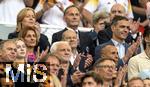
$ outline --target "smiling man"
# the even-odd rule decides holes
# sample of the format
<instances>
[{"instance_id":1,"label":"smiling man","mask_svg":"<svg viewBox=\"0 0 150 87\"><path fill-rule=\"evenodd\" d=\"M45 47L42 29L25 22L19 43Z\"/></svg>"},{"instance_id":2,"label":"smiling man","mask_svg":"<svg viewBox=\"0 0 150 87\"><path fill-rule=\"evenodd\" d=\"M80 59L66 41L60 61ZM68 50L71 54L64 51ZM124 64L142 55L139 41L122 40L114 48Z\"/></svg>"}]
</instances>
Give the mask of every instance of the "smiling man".
<instances>
[{"instance_id":1,"label":"smiling man","mask_svg":"<svg viewBox=\"0 0 150 87\"><path fill-rule=\"evenodd\" d=\"M137 42L133 44L130 46L128 46L130 45L126 43L125 40L126 39L128 35L130 30L129 26L130 24L129 25L129 21L126 17L120 16L115 16L112 21L111 25L112 33L112 38L107 42L103 44L100 44L102 45L96 47L95 52L99 52L102 48L104 46L108 45L112 45L116 47L117 49L119 59L120 59L122 60L118 62L118 69L119 67L119 66L123 66L124 64L128 62L129 58L131 58L134 53L138 47L138 44L140 43ZM95 60L98 59L97 56ZM133 51L130 51L131 50Z\"/></svg>"},{"instance_id":2,"label":"smiling man","mask_svg":"<svg viewBox=\"0 0 150 87\"><path fill-rule=\"evenodd\" d=\"M17 53L17 48L15 43L14 40L7 40L3 42L0 44L0 51L1 49L0 54L0 60L3 62L12 62L16 59Z\"/></svg>"}]
</instances>

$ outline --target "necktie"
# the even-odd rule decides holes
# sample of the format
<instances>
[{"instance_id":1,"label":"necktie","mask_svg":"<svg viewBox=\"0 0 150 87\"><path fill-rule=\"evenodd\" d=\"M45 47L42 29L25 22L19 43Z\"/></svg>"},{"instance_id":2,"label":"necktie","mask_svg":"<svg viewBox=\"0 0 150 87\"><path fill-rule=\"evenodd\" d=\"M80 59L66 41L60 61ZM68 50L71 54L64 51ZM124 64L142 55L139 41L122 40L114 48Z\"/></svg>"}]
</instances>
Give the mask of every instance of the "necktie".
<instances>
[{"instance_id":1,"label":"necktie","mask_svg":"<svg viewBox=\"0 0 150 87\"><path fill-rule=\"evenodd\" d=\"M77 31L76 29L75 31L77 35L78 46L79 45L80 45L79 33L78 29Z\"/></svg>"}]
</instances>

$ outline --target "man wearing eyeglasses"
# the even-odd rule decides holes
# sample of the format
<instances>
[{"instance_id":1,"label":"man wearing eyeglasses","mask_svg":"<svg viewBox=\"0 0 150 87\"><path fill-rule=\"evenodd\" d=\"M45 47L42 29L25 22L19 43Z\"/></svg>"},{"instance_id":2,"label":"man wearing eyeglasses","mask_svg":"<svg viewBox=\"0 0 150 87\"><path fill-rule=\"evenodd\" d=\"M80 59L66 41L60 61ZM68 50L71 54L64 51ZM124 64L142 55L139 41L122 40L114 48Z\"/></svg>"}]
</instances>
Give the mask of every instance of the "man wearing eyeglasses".
<instances>
[{"instance_id":1,"label":"man wearing eyeglasses","mask_svg":"<svg viewBox=\"0 0 150 87\"><path fill-rule=\"evenodd\" d=\"M113 85L112 86L112 81L114 74L114 73L116 70L115 71L116 68L115 67L116 65L114 60L109 58L103 58L99 60L96 60L98 61L94 64L93 68L94 72L96 72L103 80L104 81L103 86L106 87L112 87Z\"/></svg>"}]
</instances>

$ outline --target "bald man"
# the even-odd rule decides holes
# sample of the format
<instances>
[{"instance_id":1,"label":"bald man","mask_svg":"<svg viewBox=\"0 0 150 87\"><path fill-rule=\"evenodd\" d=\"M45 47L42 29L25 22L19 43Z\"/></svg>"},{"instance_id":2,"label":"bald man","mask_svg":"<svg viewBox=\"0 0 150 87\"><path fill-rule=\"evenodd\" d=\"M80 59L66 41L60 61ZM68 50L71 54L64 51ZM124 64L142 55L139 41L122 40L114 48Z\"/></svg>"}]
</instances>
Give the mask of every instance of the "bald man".
<instances>
[{"instance_id":1,"label":"bald man","mask_svg":"<svg viewBox=\"0 0 150 87\"><path fill-rule=\"evenodd\" d=\"M99 53L100 53L102 59L103 58L110 58L114 60L117 65L118 61L118 57L119 59L117 49L115 46L111 45L107 45L103 47Z\"/></svg>"},{"instance_id":2,"label":"bald man","mask_svg":"<svg viewBox=\"0 0 150 87\"><path fill-rule=\"evenodd\" d=\"M62 40L67 41L68 41L71 47L72 51L72 53L73 53L71 58L70 61L73 66L76 62L78 64L76 65L82 66L81 70L79 71L85 71L82 69L84 69L92 65L93 60L92 56L88 53L85 55L82 53L77 49L78 37L75 31L71 30L68 30L64 32L62 38ZM85 65L84 63L85 61Z\"/></svg>"},{"instance_id":3,"label":"bald man","mask_svg":"<svg viewBox=\"0 0 150 87\"><path fill-rule=\"evenodd\" d=\"M114 4L111 9L110 16L111 21L115 16L127 16L127 13L123 5L119 4Z\"/></svg>"}]
</instances>

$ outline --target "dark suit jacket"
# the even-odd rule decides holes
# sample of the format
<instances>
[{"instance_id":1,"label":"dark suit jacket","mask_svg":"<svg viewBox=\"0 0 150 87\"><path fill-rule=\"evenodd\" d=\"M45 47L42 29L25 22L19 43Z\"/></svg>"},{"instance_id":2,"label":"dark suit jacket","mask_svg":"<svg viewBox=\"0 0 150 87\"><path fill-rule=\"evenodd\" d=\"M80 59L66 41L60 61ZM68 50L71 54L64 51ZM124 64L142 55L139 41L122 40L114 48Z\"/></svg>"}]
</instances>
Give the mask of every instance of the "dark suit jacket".
<instances>
[{"instance_id":1,"label":"dark suit jacket","mask_svg":"<svg viewBox=\"0 0 150 87\"><path fill-rule=\"evenodd\" d=\"M112 37L112 31L110 26L108 27L107 28L103 30L98 33L98 39L100 44L102 44L108 42ZM131 37L131 33L130 32L125 40L126 43L132 43L133 39L134 40L132 36Z\"/></svg>"},{"instance_id":2,"label":"dark suit jacket","mask_svg":"<svg viewBox=\"0 0 150 87\"><path fill-rule=\"evenodd\" d=\"M98 33L98 39L100 44L102 44L108 42L112 37L112 31L110 27L107 28L103 30Z\"/></svg>"},{"instance_id":3,"label":"dark suit jacket","mask_svg":"<svg viewBox=\"0 0 150 87\"><path fill-rule=\"evenodd\" d=\"M69 64L68 74L67 81L67 86L72 87L76 87L77 84L73 84L71 77L71 75L74 75L72 74L78 70L74 69L72 64L70 62ZM79 64L79 70L82 72L86 72L86 69L84 67L85 63L85 59L82 57L81 56L81 60ZM88 69L87 68L87 70L88 70Z\"/></svg>"},{"instance_id":4,"label":"dark suit jacket","mask_svg":"<svg viewBox=\"0 0 150 87\"><path fill-rule=\"evenodd\" d=\"M48 40L47 36L43 35L45 34L40 34L40 38L38 44L35 48L35 51L37 51L37 47L39 46L40 47L40 51L41 53L44 49L45 51L48 45L50 49L50 44ZM17 32L12 32L14 33L9 33L8 38L9 39L17 38L19 33Z\"/></svg>"},{"instance_id":5,"label":"dark suit jacket","mask_svg":"<svg viewBox=\"0 0 150 87\"><path fill-rule=\"evenodd\" d=\"M95 50L95 54L94 61L99 60L97 59L101 58L100 52L103 47L107 45L113 45L115 44L111 41L113 40L109 40L109 41L96 47ZM123 60L119 58L118 65L118 67L121 66L125 65L124 64ZM126 53L129 46L126 42L124 46L125 46L125 53Z\"/></svg>"},{"instance_id":6,"label":"dark suit jacket","mask_svg":"<svg viewBox=\"0 0 150 87\"><path fill-rule=\"evenodd\" d=\"M0 42L4 40L0 39Z\"/></svg>"},{"instance_id":7,"label":"dark suit jacket","mask_svg":"<svg viewBox=\"0 0 150 87\"><path fill-rule=\"evenodd\" d=\"M86 48L89 47L90 54L93 56L94 56L94 46L92 40L88 34L90 33L88 32L84 32L78 31L79 37L80 42L78 48L79 48L78 51L81 52L86 52ZM55 41L60 41L62 38L63 31L64 32L69 29L66 28L62 30L53 34L52 37L52 43L57 42Z\"/></svg>"},{"instance_id":8,"label":"dark suit jacket","mask_svg":"<svg viewBox=\"0 0 150 87\"><path fill-rule=\"evenodd\" d=\"M91 38L94 45L94 48L98 45L100 44L97 44L98 36L99 35L95 32L97 31L91 30L89 33L90 38Z\"/></svg>"}]
</instances>

